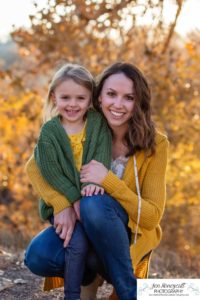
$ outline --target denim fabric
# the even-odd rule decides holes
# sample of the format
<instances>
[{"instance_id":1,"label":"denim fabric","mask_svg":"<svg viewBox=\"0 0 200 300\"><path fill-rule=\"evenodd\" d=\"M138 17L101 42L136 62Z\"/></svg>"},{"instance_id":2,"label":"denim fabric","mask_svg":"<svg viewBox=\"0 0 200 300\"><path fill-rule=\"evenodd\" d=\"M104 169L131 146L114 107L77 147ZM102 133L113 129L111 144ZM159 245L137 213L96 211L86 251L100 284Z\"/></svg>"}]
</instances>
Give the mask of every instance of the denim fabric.
<instances>
[{"instance_id":1,"label":"denim fabric","mask_svg":"<svg viewBox=\"0 0 200 300\"><path fill-rule=\"evenodd\" d=\"M65 299L70 300L75 300L80 299L80 289L83 278L85 268L86 256L88 252L89 244L83 228L80 222L77 222L71 239L68 246L65 249L63 246L63 240L56 234L53 226L46 229L39 234L32 240L27 249L25 257L25 263L30 270L37 275L48 277L55 276L64 277L64 285Z\"/></svg>"},{"instance_id":2,"label":"denim fabric","mask_svg":"<svg viewBox=\"0 0 200 300\"><path fill-rule=\"evenodd\" d=\"M128 215L121 205L113 198L105 193L104 195L94 195L90 197L83 197L80 203L81 219L86 233L103 264L106 271L113 285L120 300L136 300L137 282L133 274L132 264L130 256L128 222Z\"/></svg>"},{"instance_id":3,"label":"denim fabric","mask_svg":"<svg viewBox=\"0 0 200 300\"><path fill-rule=\"evenodd\" d=\"M96 277L97 273L113 284L120 300L136 300L136 281L134 277L130 258L129 245L128 217L125 211L118 202L106 194L88 197L83 197L81 201L81 216L85 231L90 239L89 250L85 259L86 264L83 277L82 285L89 285ZM45 277L64 277L66 263L65 258L68 247L73 247L73 240L75 243L75 248L81 232L79 224L75 229L70 244L67 248L63 248L63 240L56 234L53 226L44 230L35 237L30 243L26 251L25 258L25 264L34 274ZM74 270L68 273L70 279L75 272ZM80 240L82 240L85 248L85 242L81 235ZM75 266L77 267L78 262L75 262ZM71 266L71 270L73 267L73 261ZM68 286L66 281L65 286Z\"/></svg>"}]
</instances>

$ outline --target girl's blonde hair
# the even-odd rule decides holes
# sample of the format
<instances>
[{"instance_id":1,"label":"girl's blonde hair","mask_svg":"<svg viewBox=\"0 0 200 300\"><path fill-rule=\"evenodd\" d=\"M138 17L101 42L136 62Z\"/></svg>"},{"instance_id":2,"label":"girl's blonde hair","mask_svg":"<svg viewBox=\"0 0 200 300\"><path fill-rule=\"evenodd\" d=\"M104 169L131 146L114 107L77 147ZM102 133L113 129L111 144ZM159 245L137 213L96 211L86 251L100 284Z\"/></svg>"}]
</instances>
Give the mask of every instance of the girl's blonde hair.
<instances>
[{"instance_id":1,"label":"girl's blonde hair","mask_svg":"<svg viewBox=\"0 0 200 300\"><path fill-rule=\"evenodd\" d=\"M84 67L77 64L72 64L68 63L64 65L55 73L55 74L50 84L46 101L45 102L43 112L43 121L45 122L49 120L58 115L58 112L55 104L52 100L52 94L55 90L57 86L66 80L71 79L78 84L88 89L91 93L91 103L93 97L94 91L94 87L95 85L93 77L89 71L85 68Z\"/></svg>"}]
</instances>

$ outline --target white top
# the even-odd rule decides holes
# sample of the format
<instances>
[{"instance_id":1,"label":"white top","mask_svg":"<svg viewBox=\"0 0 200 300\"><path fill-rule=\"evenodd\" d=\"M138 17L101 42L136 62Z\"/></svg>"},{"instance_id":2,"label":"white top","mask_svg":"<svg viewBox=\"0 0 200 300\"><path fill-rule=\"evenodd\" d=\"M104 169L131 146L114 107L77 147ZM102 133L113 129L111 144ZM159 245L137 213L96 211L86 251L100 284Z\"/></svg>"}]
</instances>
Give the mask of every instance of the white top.
<instances>
[{"instance_id":1,"label":"white top","mask_svg":"<svg viewBox=\"0 0 200 300\"><path fill-rule=\"evenodd\" d=\"M129 157L121 156L117 157L114 161L112 158L111 165L111 171L120 179L122 179Z\"/></svg>"}]
</instances>

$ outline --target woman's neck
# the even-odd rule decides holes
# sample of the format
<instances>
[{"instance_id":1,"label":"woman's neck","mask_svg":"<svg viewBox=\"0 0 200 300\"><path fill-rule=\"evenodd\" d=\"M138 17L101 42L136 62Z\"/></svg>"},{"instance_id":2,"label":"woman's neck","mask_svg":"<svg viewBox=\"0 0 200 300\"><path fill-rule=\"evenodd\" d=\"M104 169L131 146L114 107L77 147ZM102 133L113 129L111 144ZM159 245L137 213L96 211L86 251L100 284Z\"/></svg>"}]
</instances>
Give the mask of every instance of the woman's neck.
<instances>
[{"instance_id":1,"label":"woman's neck","mask_svg":"<svg viewBox=\"0 0 200 300\"><path fill-rule=\"evenodd\" d=\"M128 152L128 148L126 144L125 137L125 135L127 131L122 131L120 130L116 132L114 130L113 132L112 149L112 158L115 159L120 156L125 156Z\"/></svg>"},{"instance_id":2,"label":"woman's neck","mask_svg":"<svg viewBox=\"0 0 200 300\"><path fill-rule=\"evenodd\" d=\"M123 128L110 128L112 129L113 137L113 141L118 143L122 143L123 144L125 140L125 136L127 132L127 128L125 127Z\"/></svg>"}]
</instances>

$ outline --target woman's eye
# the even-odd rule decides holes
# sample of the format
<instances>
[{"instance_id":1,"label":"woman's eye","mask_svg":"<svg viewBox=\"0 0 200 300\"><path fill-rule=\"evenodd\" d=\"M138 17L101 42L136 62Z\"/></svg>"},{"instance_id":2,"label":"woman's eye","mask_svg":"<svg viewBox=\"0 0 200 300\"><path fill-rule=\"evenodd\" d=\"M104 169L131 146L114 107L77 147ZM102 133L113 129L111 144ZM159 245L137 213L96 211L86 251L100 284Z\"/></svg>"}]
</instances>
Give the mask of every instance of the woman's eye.
<instances>
[{"instance_id":1,"label":"woman's eye","mask_svg":"<svg viewBox=\"0 0 200 300\"><path fill-rule=\"evenodd\" d=\"M114 97L115 95L115 93L113 92L108 92L107 95L111 97Z\"/></svg>"},{"instance_id":2,"label":"woman's eye","mask_svg":"<svg viewBox=\"0 0 200 300\"><path fill-rule=\"evenodd\" d=\"M133 101L134 99L134 97L132 96L127 96L126 99L130 101Z\"/></svg>"}]
</instances>

